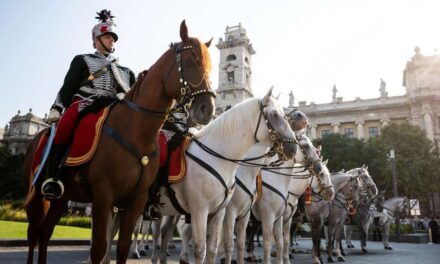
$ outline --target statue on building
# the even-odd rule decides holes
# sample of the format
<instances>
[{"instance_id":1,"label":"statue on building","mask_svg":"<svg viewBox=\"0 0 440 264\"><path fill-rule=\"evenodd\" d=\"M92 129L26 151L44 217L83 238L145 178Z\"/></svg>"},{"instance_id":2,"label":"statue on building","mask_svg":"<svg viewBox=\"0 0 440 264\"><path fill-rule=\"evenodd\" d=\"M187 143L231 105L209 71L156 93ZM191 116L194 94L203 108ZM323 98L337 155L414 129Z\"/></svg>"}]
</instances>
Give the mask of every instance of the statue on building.
<instances>
[{"instance_id":1,"label":"statue on building","mask_svg":"<svg viewBox=\"0 0 440 264\"><path fill-rule=\"evenodd\" d=\"M380 81L380 90L379 88L381 98L386 98L387 96L386 88L386 84L384 80L382 78Z\"/></svg>"},{"instance_id":2,"label":"statue on building","mask_svg":"<svg viewBox=\"0 0 440 264\"><path fill-rule=\"evenodd\" d=\"M295 98L293 93L291 89L289 95L289 107L293 107Z\"/></svg>"},{"instance_id":3,"label":"statue on building","mask_svg":"<svg viewBox=\"0 0 440 264\"><path fill-rule=\"evenodd\" d=\"M332 91L332 102L336 102L337 100L337 96L336 98L337 94L337 90L338 91L336 87L336 85L334 85Z\"/></svg>"}]
</instances>

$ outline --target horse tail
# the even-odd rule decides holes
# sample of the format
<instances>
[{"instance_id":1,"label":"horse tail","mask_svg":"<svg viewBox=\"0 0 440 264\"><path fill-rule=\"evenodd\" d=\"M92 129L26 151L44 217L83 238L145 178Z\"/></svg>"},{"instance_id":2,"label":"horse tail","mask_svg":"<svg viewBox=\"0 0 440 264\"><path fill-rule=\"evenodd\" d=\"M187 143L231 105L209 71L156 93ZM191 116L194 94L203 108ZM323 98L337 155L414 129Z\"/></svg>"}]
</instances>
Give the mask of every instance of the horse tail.
<instances>
[{"instance_id":1,"label":"horse tail","mask_svg":"<svg viewBox=\"0 0 440 264\"><path fill-rule=\"evenodd\" d=\"M33 175L32 166L34 158L40 139L47 131L47 129L44 129L44 130L38 133L33 139L29 145L26 151L23 166L23 178L26 194L26 196L24 204L24 208L28 208L27 207L34 197L36 193L36 189L37 189L36 185L32 185Z\"/></svg>"}]
</instances>

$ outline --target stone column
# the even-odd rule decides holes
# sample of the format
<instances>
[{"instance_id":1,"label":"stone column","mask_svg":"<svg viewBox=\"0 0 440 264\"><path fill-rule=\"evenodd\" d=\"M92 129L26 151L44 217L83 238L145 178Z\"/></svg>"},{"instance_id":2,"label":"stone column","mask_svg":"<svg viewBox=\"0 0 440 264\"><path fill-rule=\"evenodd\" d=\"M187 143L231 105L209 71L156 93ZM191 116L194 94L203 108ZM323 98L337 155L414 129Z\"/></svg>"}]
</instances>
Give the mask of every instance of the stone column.
<instances>
[{"instance_id":1,"label":"stone column","mask_svg":"<svg viewBox=\"0 0 440 264\"><path fill-rule=\"evenodd\" d=\"M332 123L333 128L333 132L335 133L339 133L339 131L340 123L338 122L334 122L336 123Z\"/></svg>"},{"instance_id":2,"label":"stone column","mask_svg":"<svg viewBox=\"0 0 440 264\"><path fill-rule=\"evenodd\" d=\"M428 138L431 140L435 139L434 138L434 127L432 117L431 105L428 103L423 103L422 107L422 111L421 114L423 118L424 127Z\"/></svg>"},{"instance_id":3,"label":"stone column","mask_svg":"<svg viewBox=\"0 0 440 264\"><path fill-rule=\"evenodd\" d=\"M311 139L316 139L317 137L317 125L310 125Z\"/></svg>"},{"instance_id":4,"label":"stone column","mask_svg":"<svg viewBox=\"0 0 440 264\"><path fill-rule=\"evenodd\" d=\"M357 138L360 139L364 138L364 126L365 122L362 120L360 121L356 121L355 123L357 126Z\"/></svg>"}]
</instances>

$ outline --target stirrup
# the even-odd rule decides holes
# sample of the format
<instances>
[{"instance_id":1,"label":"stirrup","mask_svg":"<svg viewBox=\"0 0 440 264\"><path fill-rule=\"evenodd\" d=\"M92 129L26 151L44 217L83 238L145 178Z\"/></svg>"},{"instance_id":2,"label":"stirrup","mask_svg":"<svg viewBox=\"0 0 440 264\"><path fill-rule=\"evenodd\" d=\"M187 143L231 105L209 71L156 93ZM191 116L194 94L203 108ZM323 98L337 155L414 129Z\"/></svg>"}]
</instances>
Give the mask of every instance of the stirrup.
<instances>
[{"instance_id":1,"label":"stirrup","mask_svg":"<svg viewBox=\"0 0 440 264\"><path fill-rule=\"evenodd\" d=\"M58 199L63 195L64 191L64 184L59 180L54 180L54 178L47 178L43 183L41 187L41 192L44 197L49 200L53 200ZM49 183L56 184L59 188L59 194L58 194L54 192L46 192L45 188Z\"/></svg>"}]
</instances>

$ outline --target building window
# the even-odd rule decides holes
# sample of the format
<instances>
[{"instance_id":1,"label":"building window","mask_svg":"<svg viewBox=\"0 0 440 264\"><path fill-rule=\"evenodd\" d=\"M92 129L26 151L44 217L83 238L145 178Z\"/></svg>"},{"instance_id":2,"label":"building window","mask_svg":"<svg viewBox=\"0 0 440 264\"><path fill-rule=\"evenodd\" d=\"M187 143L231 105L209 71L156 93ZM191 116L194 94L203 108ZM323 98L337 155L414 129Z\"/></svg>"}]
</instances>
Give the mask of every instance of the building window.
<instances>
[{"instance_id":1,"label":"building window","mask_svg":"<svg viewBox=\"0 0 440 264\"><path fill-rule=\"evenodd\" d=\"M369 127L368 130L369 137L375 137L379 135L379 131L378 127Z\"/></svg>"},{"instance_id":2,"label":"building window","mask_svg":"<svg viewBox=\"0 0 440 264\"><path fill-rule=\"evenodd\" d=\"M325 130L321 130L321 137L325 136L326 135L331 133L330 130L324 129Z\"/></svg>"},{"instance_id":3,"label":"building window","mask_svg":"<svg viewBox=\"0 0 440 264\"><path fill-rule=\"evenodd\" d=\"M227 72L227 76L229 84L230 83L234 83L234 71L230 71L232 72Z\"/></svg>"},{"instance_id":4,"label":"building window","mask_svg":"<svg viewBox=\"0 0 440 264\"><path fill-rule=\"evenodd\" d=\"M344 131L344 135L349 138L354 138L355 136L354 132L354 128L345 128Z\"/></svg>"},{"instance_id":5,"label":"building window","mask_svg":"<svg viewBox=\"0 0 440 264\"><path fill-rule=\"evenodd\" d=\"M229 55L228 55L226 59L226 61L232 61L237 59L235 55L233 54Z\"/></svg>"}]
</instances>

